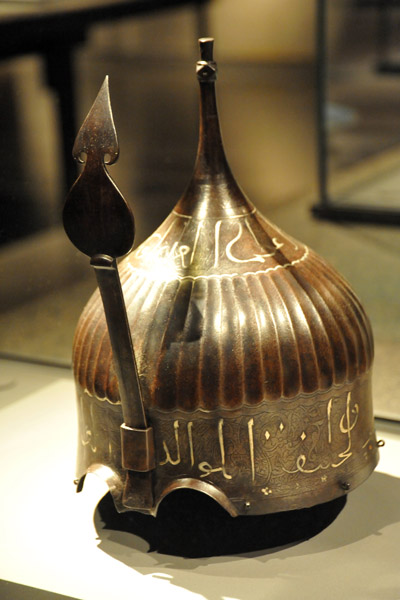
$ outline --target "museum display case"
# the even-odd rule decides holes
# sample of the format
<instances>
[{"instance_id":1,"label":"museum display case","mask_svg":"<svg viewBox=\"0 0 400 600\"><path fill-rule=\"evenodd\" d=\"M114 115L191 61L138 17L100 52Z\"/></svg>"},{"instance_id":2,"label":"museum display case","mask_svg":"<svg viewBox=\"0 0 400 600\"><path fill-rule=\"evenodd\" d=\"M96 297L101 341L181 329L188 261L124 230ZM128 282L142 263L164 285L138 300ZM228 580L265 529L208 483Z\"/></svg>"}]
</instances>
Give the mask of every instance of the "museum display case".
<instances>
[{"instance_id":1,"label":"museum display case","mask_svg":"<svg viewBox=\"0 0 400 600\"><path fill-rule=\"evenodd\" d=\"M2 119L4 168L2 172L5 223L27 210L23 234L1 240L0 262L3 284L0 291L0 448L3 455L0 596L8 599L45 598L96 599L122 597L206 598L210 600L251 600L268 597L327 598L392 598L398 595L400 444L398 382L397 230L365 225L346 225L314 220L310 211L316 200L316 141L314 67L301 40L314 40L307 15L313 16L314 6L295 0L290 9L281 4L289 29L268 57L232 60L235 39L226 40L230 52L222 60L219 89L222 129L230 165L258 211L245 216L258 224L244 230L255 235L242 248L237 224L231 224L223 259L241 268L251 249L250 269L259 270L258 239L270 237L268 262L275 260L285 242L293 262L304 268L304 248L312 247L334 266L331 272L321 258L312 258L319 270L317 288L332 277L353 308L343 316L354 343L343 350L347 358L355 348L358 359L355 379L346 381L341 398L331 402L327 389L316 391L325 409L320 413L307 405L307 424L268 412L261 429L246 400L258 398L255 382L272 389L277 382L264 377L247 379L237 360L224 369L227 390L239 387L246 406L236 433L224 413L214 420L214 438L193 437L195 422L181 416L183 395L179 393L176 417L157 423L159 470L167 468L171 482L181 473L216 485L224 479L229 503L244 510L247 497L232 492L230 476L238 474L243 488L264 489L262 508L273 498L271 483L282 479L275 468L273 481L262 464L258 433L264 444L280 441L280 455L291 459L283 473L296 484L308 467L321 492L327 480L342 489L328 509L304 506L301 521L290 512L233 517L210 498L198 502L197 519L192 519L190 489L167 494L158 509L162 529L154 527L154 517L134 511L118 514L105 482L88 472L82 493L76 494L76 449L78 444L81 478L95 452L94 436L106 425L94 410L82 407L76 427L76 382L70 368L73 331L83 308L97 284L86 258L74 249L65 236L61 223L60 147L51 124L55 100L43 84L35 58L2 65L0 84L8 103ZM185 209L168 216L190 177L197 135L196 104L191 66L196 58L193 11L190 7L158 18L97 29L76 57L78 119L83 119L107 72L121 149L120 161L110 170L136 216L135 260L144 265L146 240L164 221L185 221ZM365 476L376 466L375 446L368 448L372 420L368 369L372 356L369 326L357 299L336 272L343 273L370 316L376 344L372 392L376 416L376 439L385 441L377 468L358 488L359 476L347 498L345 471L335 481L331 474L354 460L367 465ZM117 455L121 412L114 372L107 381L95 372L93 355L87 363L87 379L77 379L94 396L98 390L111 414L118 417L112 439L104 438L101 456ZM285 386L297 386L306 399L313 398L312 382L318 380L322 386L342 372L322 365L329 353L321 335L315 333L306 338L318 344L308 376L291 376L299 370L294 359ZM193 355L167 343L157 376L186 363ZM187 378L184 388L202 403L200 389L216 386L219 360L206 359L212 377L200 376L200 387ZM345 35L347 23L367 7L348 2L335 22L335 34ZM369 170L362 160L356 169L344 167L330 192ZM337 444L329 464L343 463L328 473L319 453L324 436ZM175 254L167 252L181 276L192 255L183 242ZM238 291L235 297L234 335L250 316ZM303 295L291 321L296 335L310 304ZM291 35L293 65L275 53ZM167 392L151 389L154 407L166 411ZM287 328L290 303L282 301L274 314ZM355 115L337 95L340 122ZM201 553L189 553L197 538L214 542ZM307 365L311 346L297 348L297 364ZM286 298L287 281L274 276L278 299ZM268 2L264 32L278 23ZM210 236L219 241L225 233L216 216ZM111 349L93 345L103 367ZM241 453L234 461L230 438L239 437ZM199 281L188 294L202 307ZM148 398L148 383L142 373L143 357L139 347L139 373ZM193 305L190 311L191 336L199 325ZM177 464L177 434L182 445L181 464ZM182 224L194 244L198 228L192 230ZM165 543L175 536L181 542L173 548ZM253 348L254 328L244 339ZM374 159L389 157L381 146ZM336 345L332 352L339 364L342 356ZM253 14L264 14L264 3L257 5ZM272 261L281 275L289 269ZM233 395L227 392L218 414ZM183 35L177 47L172 43L178 32ZM393 124L393 163L397 135ZM127 259L121 283L131 268ZM168 327L158 337L168 341ZM136 308L132 321L137 322L141 312ZM259 212L277 225L267 225ZM286 344L285 352L292 352L296 345ZM223 9L211 8L211 17ZM164 44L165 54L155 58ZM215 357L223 355L216 344Z\"/></svg>"}]
</instances>

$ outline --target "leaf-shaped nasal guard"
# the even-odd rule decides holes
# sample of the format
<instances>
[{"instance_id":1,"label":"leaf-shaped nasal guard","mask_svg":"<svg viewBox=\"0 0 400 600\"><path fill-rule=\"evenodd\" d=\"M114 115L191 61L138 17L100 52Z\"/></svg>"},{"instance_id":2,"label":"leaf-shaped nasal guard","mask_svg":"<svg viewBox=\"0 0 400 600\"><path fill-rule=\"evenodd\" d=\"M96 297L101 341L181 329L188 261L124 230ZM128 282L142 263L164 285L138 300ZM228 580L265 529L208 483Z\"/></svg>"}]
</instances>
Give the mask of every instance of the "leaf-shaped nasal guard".
<instances>
[{"instance_id":1,"label":"leaf-shaped nasal guard","mask_svg":"<svg viewBox=\"0 0 400 600\"><path fill-rule=\"evenodd\" d=\"M104 254L116 258L127 254L132 248L135 230L133 214L119 190L105 169L105 163L111 164L117 160L119 151L110 102L108 87L108 78L106 78L94 103L79 132L74 145L73 154L76 160L85 163L83 171L73 186L67 198L63 213L64 228L72 243L82 252L91 257L97 254Z\"/></svg>"}]
</instances>

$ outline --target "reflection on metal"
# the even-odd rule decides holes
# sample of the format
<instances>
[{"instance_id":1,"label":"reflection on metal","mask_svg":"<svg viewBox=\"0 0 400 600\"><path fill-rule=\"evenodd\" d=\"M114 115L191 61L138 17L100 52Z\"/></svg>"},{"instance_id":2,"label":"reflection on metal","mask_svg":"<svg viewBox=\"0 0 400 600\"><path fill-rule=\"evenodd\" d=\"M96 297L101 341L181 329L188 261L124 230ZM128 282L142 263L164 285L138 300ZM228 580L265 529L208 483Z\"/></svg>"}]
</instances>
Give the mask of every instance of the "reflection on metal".
<instances>
[{"instance_id":1,"label":"reflection on metal","mask_svg":"<svg viewBox=\"0 0 400 600\"><path fill-rule=\"evenodd\" d=\"M378 462L371 399L372 332L363 308L346 281L320 257L264 219L244 195L232 175L222 145L215 96L216 66L212 57L212 39L200 40L202 57L197 67L200 89L200 130L198 152L192 180L172 212L151 237L121 262L120 270L127 315L109 318L103 312L99 293L94 295L82 315L75 338L74 357L81 439L78 460L78 477L101 463L112 469L118 482L111 491L117 508L155 514L161 500L175 489L186 487L212 495L230 514L260 514L306 507L338 497L365 480ZM85 179L85 173L104 173L104 152L114 161L117 152L107 102L93 110L99 125L93 139L84 132L90 131L91 116L86 122L75 151L87 153L85 170L70 195L77 211L80 197L105 200L109 189L111 202L121 197L106 175ZM132 219L129 215L120 236L111 236L119 250L112 253L106 245L94 249L113 258L111 266L102 258L94 265L99 274L113 266L113 277L118 275L114 258L122 250L128 251L133 239ZM154 467L146 473L135 472L140 448L150 454L142 464ZM130 331L133 335L133 348L128 363L120 354ZM126 426L123 439L118 431L130 410L140 421ZM66 208L66 228L75 227L77 218L72 209ZM100 135L102 111L109 116L104 120L108 136ZM96 229L94 207L88 228ZM84 241L91 257L92 242ZM69 234L75 241L85 234ZM98 279L104 301L102 275ZM111 220L107 227L118 228Z\"/></svg>"}]
</instances>

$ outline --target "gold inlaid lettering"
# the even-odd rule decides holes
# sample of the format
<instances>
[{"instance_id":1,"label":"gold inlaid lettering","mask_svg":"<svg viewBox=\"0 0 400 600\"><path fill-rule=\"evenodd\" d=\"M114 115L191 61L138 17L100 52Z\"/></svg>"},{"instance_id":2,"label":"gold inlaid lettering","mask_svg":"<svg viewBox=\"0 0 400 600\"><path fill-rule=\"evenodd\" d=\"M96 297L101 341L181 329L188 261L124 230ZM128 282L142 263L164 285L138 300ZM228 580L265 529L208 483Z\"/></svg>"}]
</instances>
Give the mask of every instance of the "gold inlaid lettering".
<instances>
[{"instance_id":1,"label":"gold inlaid lettering","mask_svg":"<svg viewBox=\"0 0 400 600\"><path fill-rule=\"evenodd\" d=\"M355 415L354 419L352 423L350 421L350 410L351 396L351 392L347 393L346 410L342 416L340 422L340 429L341 433L346 434L348 439L347 448L337 456L343 460L331 465L334 469L341 465L352 456L352 443L351 432L354 428L357 422L359 413L359 409L358 404L355 404L353 409L351 411Z\"/></svg>"},{"instance_id":2,"label":"gold inlaid lettering","mask_svg":"<svg viewBox=\"0 0 400 600\"><path fill-rule=\"evenodd\" d=\"M163 440L163 448L165 452L165 459L159 463L161 467L162 466L168 463L172 465L178 465L181 461L180 451L179 434L179 422L177 419L174 423L174 432L176 448L176 459L172 459L167 445L165 440Z\"/></svg>"},{"instance_id":3,"label":"gold inlaid lettering","mask_svg":"<svg viewBox=\"0 0 400 600\"><path fill-rule=\"evenodd\" d=\"M86 439L82 438L81 437L81 442L83 446L85 446L89 445L93 453L95 453L97 452L97 448L92 442L92 432L90 429L86 428L85 435Z\"/></svg>"},{"instance_id":4,"label":"gold inlaid lettering","mask_svg":"<svg viewBox=\"0 0 400 600\"><path fill-rule=\"evenodd\" d=\"M255 469L254 448L254 441L253 432L254 420L253 418L248 421L248 431L249 443L250 457L251 467L252 479L254 482L255 478Z\"/></svg>"},{"instance_id":5,"label":"gold inlaid lettering","mask_svg":"<svg viewBox=\"0 0 400 600\"><path fill-rule=\"evenodd\" d=\"M194 455L193 436L192 432L193 426L193 422L189 421L187 425L188 436L189 444L190 455L191 465L193 468L194 464Z\"/></svg>"},{"instance_id":6,"label":"gold inlaid lettering","mask_svg":"<svg viewBox=\"0 0 400 600\"><path fill-rule=\"evenodd\" d=\"M225 451L223 433L223 419L220 419L218 423L218 435L220 451L221 459L221 466L214 468L206 461L201 462L198 466L199 470L202 471L202 475L199 476L203 478L215 472L221 472L225 479L232 479L232 476L226 472L225 463Z\"/></svg>"},{"instance_id":7,"label":"gold inlaid lettering","mask_svg":"<svg viewBox=\"0 0 400 600\"><path fill-rule=\"evenodd\" d=\"M333 398L331 398L328 403L327 408L328 429L328 443L331 444L332 440L331 421L331 414L332 408Z\"/></svg>"},{"instance_id":8,"label":"gold inlaid lettering","mask_svg":"<svg viewBox=\"0 0 400 600\"><path fill-rule=\"evenodd\" d=\"M222 223L220 219L215 225L215 253L214 268L218 267L219 261L219 238L220 230Z\"/></svg>"}]
</instances>

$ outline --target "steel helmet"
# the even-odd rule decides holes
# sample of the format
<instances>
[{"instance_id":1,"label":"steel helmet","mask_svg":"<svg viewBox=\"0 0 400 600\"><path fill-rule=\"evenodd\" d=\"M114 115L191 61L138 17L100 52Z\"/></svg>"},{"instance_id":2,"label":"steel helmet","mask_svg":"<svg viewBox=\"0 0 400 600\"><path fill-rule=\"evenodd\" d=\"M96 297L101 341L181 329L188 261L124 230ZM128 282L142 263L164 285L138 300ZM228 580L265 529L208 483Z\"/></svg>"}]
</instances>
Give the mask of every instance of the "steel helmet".
<instances>
[{"instance_id":1,"label":"steel helmet","mask_svg":"<svg viewBox=\"0 0 400 600\"><path fill-rule=\"evenodd\" d=\"M200 39L201 59L196 65L200 89L200 138L194 171L188 187L168 217L149 238L120 262L119 271L126 312L112 287L119 278L115 258L129 251L133 238L133 222L124 203L105 170L100 155L112 163L118 155L106 84L102 89L77 138L75 154L86 153L87 162L65 205L64 218L67 233L78 247L91 256L100 287L89 302L80 319L75 338L73 354L79 417L79 442L77 474L81 489L85 475L93 471L106 480L118 511L135 510L155 515L162 499L175 489L188 488L209 494L232 515L263 514L307 507L337 498L361 484L375 468L378 458L371 399L372 331L361 303L344 278L308 247L286 234L261 215L240 189L229 168L222 145L215 98L216 65L212 56L212 39ZM82 198L88 203L89 217L83 217ZM128 356L131 336L133 352Z\"/></svg>"}]
</instances>

